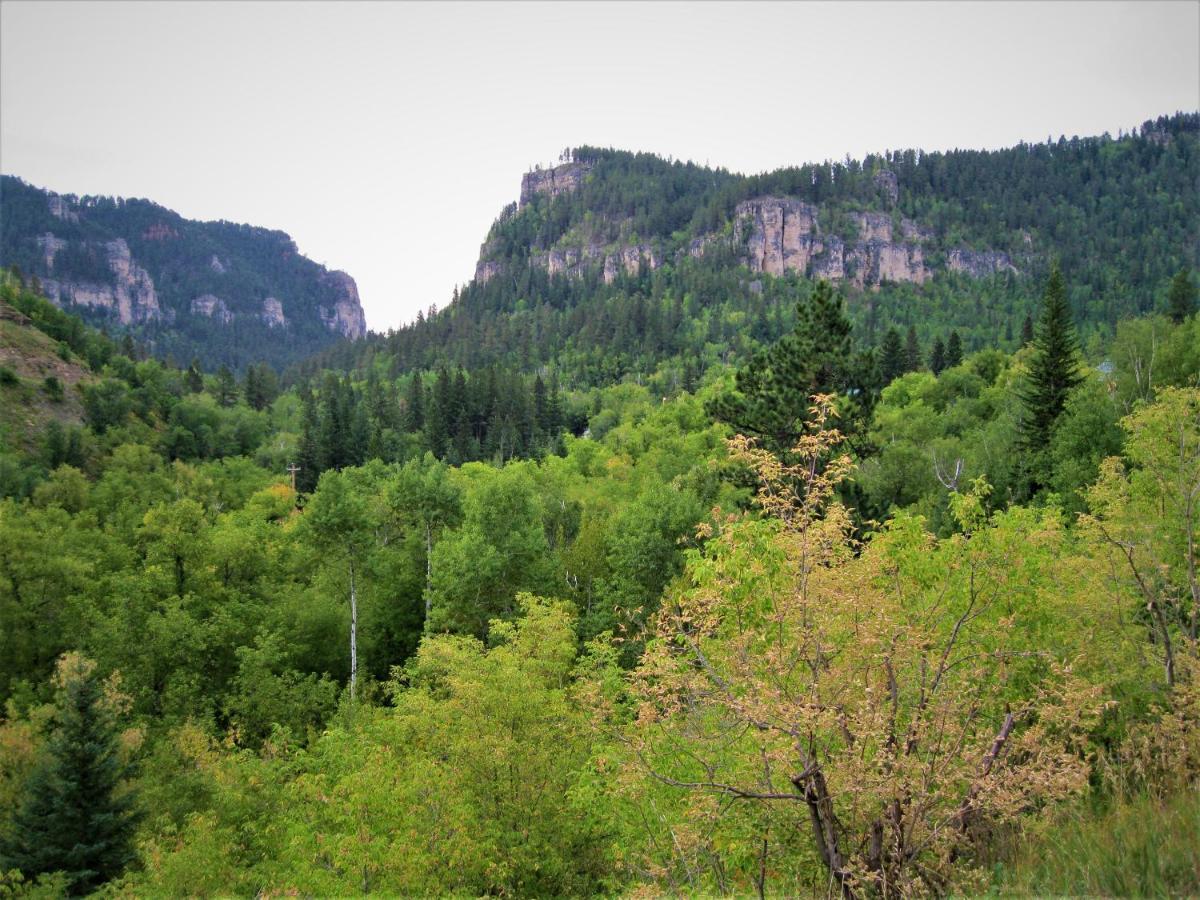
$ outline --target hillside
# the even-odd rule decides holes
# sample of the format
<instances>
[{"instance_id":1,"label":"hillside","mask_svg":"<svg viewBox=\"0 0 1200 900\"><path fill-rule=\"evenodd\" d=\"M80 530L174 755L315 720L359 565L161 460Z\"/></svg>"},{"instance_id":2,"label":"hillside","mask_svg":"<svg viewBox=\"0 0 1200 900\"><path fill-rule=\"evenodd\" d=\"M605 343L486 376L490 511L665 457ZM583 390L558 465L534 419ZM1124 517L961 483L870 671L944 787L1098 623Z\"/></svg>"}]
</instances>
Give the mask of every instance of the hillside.
<instances>
[{"instance_id":1,"label":"hillside","mask_svg":"<svg viewBox=\"0 0 1200 900\"><path fill-rule=\"evenodd\" d=\"M0 433L4 442L30 450L52 420L62 424L79 424L84 416L80 388L95 379L89 367L58 342L36 328L30 319L7 302L0 300Z\"/></svg>"},{"instance_id":2,"label":"hillside","mask_svg":"<svg viewBox=\"0 0 1200 900\"><path fill-rule=\"evenodd\" d=\"M1187 113L1150 121L1126 135L1064 139L994 151L896 151L838 163L812 164L751 176L612 149L576 147L560 165L525 174L517 201L502 210L482 246L475 277L447 307L385 337L335 348L303 371L326 364L354 367L385 354L393 372L426 369L446 361L473 368L494 364L557 368L565 384L585 386L667 370L671 381L744 355L788 330L794 305L815 279L830 279L845 292L859 345L876 346L889 328L914 328L923 348L957 329L968 351L988 346L1016 349L1025 316L1036 313L1036 295L1052 259L1059 259L1071 289L1070 302L1084 338L1109 335L1117 319L1161 309L1171 275L1199 258L1200 115Z\"/></svg>"},{"instance_id":3,"label":"hillside","mask_svg":"<svg viewBox=\"0 0 1200 900\"><path fill-rule=\"evenodd\" d=\"M159 356L171 355L184 363L195 355L210 370L222 364L241 370L250 362L265 361L280 367L345 337L353 341L366 335L365 321L354 280L344 272L331 271L299 254L294 241L283 232L225 222L194 222L148 200L60 195L28 184L13 176L0 179L0 263L39 279L41 290L54 302L79 313L91 324L131 333Z\"/></svg>"}]
</instances>

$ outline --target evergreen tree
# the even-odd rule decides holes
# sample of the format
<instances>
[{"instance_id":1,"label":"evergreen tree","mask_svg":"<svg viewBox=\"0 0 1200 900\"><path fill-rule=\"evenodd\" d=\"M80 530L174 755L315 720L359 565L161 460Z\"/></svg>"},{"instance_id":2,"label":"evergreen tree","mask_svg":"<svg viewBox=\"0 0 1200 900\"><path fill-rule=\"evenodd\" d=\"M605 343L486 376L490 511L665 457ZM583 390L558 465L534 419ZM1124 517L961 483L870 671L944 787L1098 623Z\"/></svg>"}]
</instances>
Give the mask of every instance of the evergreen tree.
<instances>
[{"instance_id":1,"label":"evergreen tree","mask_svg":"<svg viewBox=\"0 0 1200 900\"><path fill-rule=\"evenodd\" d=\"M1033 321L1031 315L1027 314L1026 315L1022 325L1021 336L1021 342L1022 346L1026 346L1032 342L1034 338L1034 330Z\"/></svg>"},{"instance_id":2,"label":"evergreen tree","mask_svg":"<svg viewBox=\"0 0 1200 900\"><path fill-rule=\"evenodd\" d=\"M251 364L247 369L244 381L243 391L247 404L252 408L260 411L268 407L278 395L278 380L273 370L265 363L258 365Z\"/></svg>"},{"instance_id":3,"label":"evergreen tree","mask_svg":"<svg viewBox=\"0 0 1200 900\"><path fill-rule=\"evenodd\" d=\"M424 403L424 389L420 372L414 374L409 383L406 399L402 427L407 432L416 432L422 430L425 424Z\"/></svg>"},{"instance_id":4,"label":"evergreen tree","mask_svg":"<svg viewBox=\"0 0 1200 900\"><path fill-rule=\"evenodd\" d=\"M1026 410L1022 425L1022 446L1033 453L1039 453L1048 446L1055 425L1064 408L1069 394L1084 379L1078 370L1078 343L1066 295L1065 283L1059 267L1054 265L1044 295L1042 312L1034 343L1034 353L1030 363L1029 384L1021 397ZM1031 487L1038 488L1040 480L1035 477L1031 482Z\"/></svg>"},{"instance_id":5,"label":"evergreen tree","mask_svg":"<svg viewBox=\"0 0 1200 900\"><path fill-rule=\"evenodd\" d=\"M190 393L201 393L204 388L203 379L200 369L199 359L193 357L185 375L185 383L187 388Z\"/></svg>"},{"instance_id":6,"label":"evergreen tree","mask_svg":"<svg viewBox=\"0 0 1200 900\"><path fill-rule=\"evenodd\" d=\"M216 374L215 396L220 406L230 407L236 404L239 394L237 384L233 374L227 366L222 365Z\"/></svg>"},{"instance_id":7,"label":"evergreen tree","mask_svg":"<svg viewBox=\"0 0 1200 900\"><path fill-rule=\"evenodd\" d=\"M817 393L847 394L864 391L865 367L851 352L850 337L851 326L844 313L842 298L822 279L807 302L800 302L795 329L772 346L756 354L736 375L735 390L715 397L708 405L709 413L748 435L761 438L769 449L778 452L790 451L805 429L813 395Z\"/></svg>"},{"instance_id":8,"label":"evergreen tree","mask_svg":"<svg viewBox=\"0 0 1200 900\"><path fill-rule=\"evenodd\" d=\"M18 868L27 879L53 872L65 873L70 894L85 895L120 874L135 856L132 841L135 826L134 795L122 785L133 772L120 758L117 726L104 702L103 685L95 673L95 664L79 655L69 654L60 660L56 679L58 689L54 726L44 753L25 784L9 833L0 840L0 871Z\"/></svg>"},{"instance_id":9,"label":"evergreen tree","mask_svg":"<svg viewBox=\"0 0 1200 900\"><path fill-rule=\"evenodd\" d=\"M952 368L961 364L963 357L963 351L961 339L957 331L952 329L946 346L945 359L946 368Z\"/></svg>"},{"instance_id":10,"label":"evergreen tree","mask_svg":"<svg viewBox=\"0 0 1200 900\"><path fill-rule=\"evenodd\" d=\"M921 350L916 331L915 326L910 325L907 331L904 354L905 362L905 372L921 370L922 366L923 355Z\"/></svg>"},{"instance_id":11,"label":"evergreen tree","mask_svg":"<svg viewBox=\"0 0 1200 900\"><path fill-rule=\"evenodd\" d=\"M940 374L946 368L946 357L944 345L940 337L935 339L931 352L929 366L934 375Z\"/></svg>"},{"instance_id":12,"label":"evergreen tree","mask_svg":"<svg viewBox=\"0 0 1200 900\"><path fill-rule=\"evenodd\" d=\"M323 468L320 444L320 425L316 398L306 385L301 389L302 411L302 431L298 448L298 455L295 462L299 469L296 475L296 486L298 491L309 492L315 489Z\"/></svg>"},{"instance_id":13,"label":"evergreen tree","mask_svg":"<svg viewBox=\"0 0 1200 900\"><path fill-rule=\"evenodd\" d=\"M899 333L893 328L889 328L885 334L880 350L880 370L883 381L886 385L905 372L906 360Z\"/></svg>"},{"instance_id":14,"label":"evergreen tree","mask_svg":"<svg viewBox=\"0 0 1200 900\"><path fill-rule=\"evenodd\" d=\"M1168 294L1168 314L1175 323L1181 323L1196 311L1197 289L1191 278L1190 270L1185 267L1176 274L1171 283Z\"/></svg>"}]
</instances>

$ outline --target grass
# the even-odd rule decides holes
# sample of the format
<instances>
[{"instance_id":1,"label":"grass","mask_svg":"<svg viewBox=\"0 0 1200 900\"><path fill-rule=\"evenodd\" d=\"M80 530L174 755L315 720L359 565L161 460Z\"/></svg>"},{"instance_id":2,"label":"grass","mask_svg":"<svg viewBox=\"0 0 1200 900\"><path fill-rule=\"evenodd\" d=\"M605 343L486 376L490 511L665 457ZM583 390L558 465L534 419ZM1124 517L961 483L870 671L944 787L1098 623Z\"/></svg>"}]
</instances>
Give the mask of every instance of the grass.
<instances>
[{"instance_id":1,"label":"grass","mask_svg":"<svg viewBox=\"0 0 1200 900\"><path fill-rule=\"evenodd\" d=\"M1200 897L1200 789L1194 787L1162 800L1144 795L1092 813L1084 809L1035 842L1025 846L1005 865L997 865L994 889L997 894L1027 896L1176 897Z\"/></svg>"}]
</instances>

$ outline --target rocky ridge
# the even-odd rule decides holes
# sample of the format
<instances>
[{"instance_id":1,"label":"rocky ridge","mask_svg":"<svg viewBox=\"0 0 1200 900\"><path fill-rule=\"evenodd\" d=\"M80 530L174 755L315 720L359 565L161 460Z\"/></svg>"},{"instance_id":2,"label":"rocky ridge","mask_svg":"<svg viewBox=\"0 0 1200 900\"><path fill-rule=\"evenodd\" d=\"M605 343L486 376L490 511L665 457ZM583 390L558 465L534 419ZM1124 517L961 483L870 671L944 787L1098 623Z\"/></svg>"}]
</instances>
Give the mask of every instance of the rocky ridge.
<instances>
[{"instance_id":1,"label":"rocky ridge","mask_svg":"<svg viewBox=\"0 0 1200 900\"><path fill-rule=\"evenodd\" d=\"M355 279L344 272L330 271L300 255L293 241L285 233L225 222L192 222L148 201L62 195L34 187L10 176L3 176L3 199L6 213L0 250L0 265L18 264L23 273L37 278L46 296L59 306L74 307L100 325L105 318L133 328L152 327L160 336L195 318L231 328L250 324L271 330L288 329L297 345L293 353L306 353L336 337L359 339L368 333ZM274 356L287 356L286 348L272 348ZM239 343L251 348L254 339L243 337ZM183 342L209 338L182 337Z\"/></svg>"},{"instance_id":2,"label":"rocky ridge","mask_svg":"<svg viewBox=\"0 0 1200 900\"><path fill-rule=\"evenodd\" d=\"M778 276L791 272L807 277L848 282L860 288L876 288L885 282L923 284L935 275L929 257L937 238L934 229L893 212L869 209L841 214L853 234L843 237L825 224L836 216L818 205L787 197L764 196L744 201L735 206L731 240L750 271ZM598 267L605 284L610 284L622 273L633 275L644 265L652 270L661 267L666 256L656 247L645 242L627 245L566 244L530 253L527 263L554 276L581 277L588 268ZM568 163L554 168L529 172L522 178L520 207L526 206L535 195L557 196L578 189L591 166L583 163ZM999 251L952 248L945 255L944 269L977 278L1017 270L1008 255ZM493 248L490 242L484 244L475 271L475 280L483 285L503 271L505 263L492 257ZM884 169L873 177L886 205L894 207L900 192L895 174ZM676 254L701 258L709 248L730 238L709 234L694 239Z\"/></svg>"}]
</instances>

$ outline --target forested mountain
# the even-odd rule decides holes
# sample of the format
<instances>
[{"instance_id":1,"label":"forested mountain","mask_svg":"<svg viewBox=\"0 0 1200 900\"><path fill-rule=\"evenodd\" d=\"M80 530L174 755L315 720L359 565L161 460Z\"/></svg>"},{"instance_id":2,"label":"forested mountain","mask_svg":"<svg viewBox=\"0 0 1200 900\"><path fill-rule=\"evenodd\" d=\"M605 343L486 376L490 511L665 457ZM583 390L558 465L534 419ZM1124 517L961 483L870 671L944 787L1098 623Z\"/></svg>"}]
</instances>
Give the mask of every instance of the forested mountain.
<instances>
[{"instance_id":1,"label":"forested mountain","mask_svg":"<svg viewBox=\"0 0 1200 900\"><path fill-rule=\"evenodd\" d=\"M1108 338L1117 319L1163 309L1170 277L1200 257L1200 116L1189 112L1148 122L1126 135L1051 140L997 151L899 151L748 176L639 153L584 147L565 152L566 163L525 175L519 200L501 213L484 242L474 278L446 308L386 336L333 349L310 366L361 367L383 355L392 374L452 363L474 369L493 363L556 370L564 386L600 385L625 376L662 375L674 385L716 363L738 358L788 330L796 298L807 294L812 278L828 278L843 287L859 347L878 346L889 328L913 329L924 352L956 330L967 352L992 346L1015 349L1053 258L1059 260L1070 287L1069 303L1085 343L1095 335Z\"/></svg>"},{"instance_id":2,"label":"forested mountain","mask_svg":"<svg viewBox=\"0 0 1200 900\"><path fill-rule=\"evenodd\" d=\"M446 308L397 333L339 345L280 374L269 365L203 367L157 356L158 319L111 338L42 294L57 289L21 265L0 274L0 895L158 896L719 896L880 898L971 896L1188 896L1200 893L1200 514L1200 318L1195 271L1197 115L1150 122L1135 134L986 153L908 154L747 178L638 155L581 148L555 170L532 172L487 239L475 281ZM45 243L86 284L102 276L86 212L116 216L136 201L77 201L74 244ZM135 310L139 274L107 260Z\"/></svg>"},{"instance_id":3,"label":"forested mountain","mask_svg":"<svg viewBox=\"0 0 1200 900\"><path fill-rule=\"evenodd\" d=\"M185 362L195 357L210 371L223 364L239 371L255 361L282 367L342 338L357 339L365 336L365 322L354 280L344 272L329 271L298 253L295 243L283 232L225 222L192 222L148 200L62 195L37 188L11 176L0 177L0 262L38 279L39 288L53 301L76 312L93 325L129 332L161 358L168 355Z\"/></svg>"}]
</instances>

